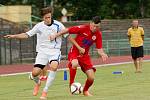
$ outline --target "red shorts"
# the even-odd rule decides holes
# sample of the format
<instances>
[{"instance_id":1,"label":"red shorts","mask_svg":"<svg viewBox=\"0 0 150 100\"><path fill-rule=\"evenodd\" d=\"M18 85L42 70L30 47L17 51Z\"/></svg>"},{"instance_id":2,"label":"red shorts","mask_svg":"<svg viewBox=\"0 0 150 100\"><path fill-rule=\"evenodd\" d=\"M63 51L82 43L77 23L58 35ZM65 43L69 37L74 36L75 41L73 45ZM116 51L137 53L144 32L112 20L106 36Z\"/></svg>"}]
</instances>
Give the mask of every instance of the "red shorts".
<instances>
[{"instance_id":1,"label":"red shorts","mask_svg":"<svg viewBox=\"0 0 150 100\"><path fill-rule=\"evenodd\" d=\"M90 69L93 69L95 73L96 70L94 66L93 68L93 65L91 61L90 56L88 54L81 56L77 55L79 54L75 52L70 52L68 55L69 64L68 65L69 68L72 67L71 63L73 59L77 59L81 68L83 72L85 72Z\"/></svg>"}]
</instances>

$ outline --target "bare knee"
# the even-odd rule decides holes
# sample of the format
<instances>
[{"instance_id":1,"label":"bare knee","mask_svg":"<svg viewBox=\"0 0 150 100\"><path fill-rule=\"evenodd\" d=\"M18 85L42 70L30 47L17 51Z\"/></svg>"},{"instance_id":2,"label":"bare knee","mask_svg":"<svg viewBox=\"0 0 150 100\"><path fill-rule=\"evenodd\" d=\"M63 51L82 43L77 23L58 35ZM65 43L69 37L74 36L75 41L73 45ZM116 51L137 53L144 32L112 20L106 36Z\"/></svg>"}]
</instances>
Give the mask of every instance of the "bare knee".
<instances>
[{"instance_id":1,"label":"bare knee","mask_svg":"<svg viewBox=\"0 0 150 100\"><path fill-rule=\"evenodd\" d=\"M33 67L32 73L33 78L34 77L38 76L41 72L41 68L35 67L34 69Z\"/></svg>"},{"instance_id":2,"label":"bare knee","mask_svg":"<svg viewBox=\"0 0 150 100\"><path fill-rule=\"evenodd\" d=\"M78 61L79 60L75 59L74 60L73 59L71 63L73 68L76 69L79 65Z\"/></svg>"},{"instance_id":3,"label":"bare knee","mask_svg":"<svg viewBox=\"0 0 150 100\"><path fill-rule=\"evenodd\" d=\"M88 76L88 78L87 76L88 80L94 80L96 78L93 76Z\"/></svg>"},{"instance_id":4,"label":"bare knee","mask_svg":"<svg viewBox=\"0 0 150 100\"><path fill-rule=\"evenodd\" d=\"M87 71L86 70L87 79L90 80L94 80L95 79L95 75L93 70L91 69Z\"/></svg>"},{"instance_id":5,"label":"bare knee","mask_svg":"<svg viewBox=\"0 0 150 100\"><path fill-rule=\"evenodd\" d=\"M50 64L50 70L55 71L57 71L58 65L59 64L58 61L52 61Z\"/></svg>"}]
</instances>

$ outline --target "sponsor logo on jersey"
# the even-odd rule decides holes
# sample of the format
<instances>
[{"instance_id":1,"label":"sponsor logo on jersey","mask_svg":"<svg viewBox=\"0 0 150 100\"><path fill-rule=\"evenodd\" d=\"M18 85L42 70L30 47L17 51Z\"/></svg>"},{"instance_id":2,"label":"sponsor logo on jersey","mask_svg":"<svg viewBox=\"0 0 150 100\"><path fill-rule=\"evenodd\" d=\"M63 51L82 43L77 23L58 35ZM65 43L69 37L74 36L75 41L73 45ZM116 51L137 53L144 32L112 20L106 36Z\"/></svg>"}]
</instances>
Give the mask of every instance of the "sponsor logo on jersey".
<instances>
[{"instance_id":1,"label":"sponsor logo on jersey","mask_svg":"<svg viewBox=\"0 0 150 100\"><path fill-rule=\"evenodd\" d=\"M92 40L96 40L96 36L92 36Z\"/></svg>"}]
</instances>

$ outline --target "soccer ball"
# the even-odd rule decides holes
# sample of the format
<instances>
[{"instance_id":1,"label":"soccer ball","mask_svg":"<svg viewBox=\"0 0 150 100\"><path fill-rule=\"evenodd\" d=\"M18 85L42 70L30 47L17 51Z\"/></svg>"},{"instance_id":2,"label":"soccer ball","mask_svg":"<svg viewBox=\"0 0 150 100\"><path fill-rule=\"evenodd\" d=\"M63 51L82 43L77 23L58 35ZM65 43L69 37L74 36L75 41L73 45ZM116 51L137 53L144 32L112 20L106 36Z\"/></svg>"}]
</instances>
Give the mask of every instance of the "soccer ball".
<instances>
[{"instance_id":1,"label":"soccer ball","mask_svg":"<svg viewBox=\"0 0 150 100\"><path fill-rule=\"evenodd\" d=\"M83 86L82 88L81 83L77 82L75 82L71 84L71 93L75 95L81 94L83 90Z\"/></svg>"}]
</instances>

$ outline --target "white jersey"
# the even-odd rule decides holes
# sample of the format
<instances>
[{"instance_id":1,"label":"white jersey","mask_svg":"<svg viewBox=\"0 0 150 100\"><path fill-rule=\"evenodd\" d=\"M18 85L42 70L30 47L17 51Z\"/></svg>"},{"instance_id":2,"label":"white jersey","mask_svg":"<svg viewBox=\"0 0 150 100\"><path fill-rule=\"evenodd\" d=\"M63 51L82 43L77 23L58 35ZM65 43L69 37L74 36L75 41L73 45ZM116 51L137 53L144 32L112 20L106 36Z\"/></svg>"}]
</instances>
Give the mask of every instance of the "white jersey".
<instances>
[{"instance_id":1,"label":"white jersey","mask_svg":"<svg viewBox=\"0 0 150 100\"><path fill-rule=\"evenodd\" d=\"M37 36L37 42L36 51L39 52L44 52L49 54L50 53L57 51L57 50L60 51L62 41L62 37L61 36L56 38L55 40L51 41L49 39L49 35L54 34L59 32L63 29L65 29L64 25L61 23L55 20L54 20L52 24L52 25L49 26L43 23L45 22L43 21L35 25L30 31L26 32L30 37L36 34Z\"/></svg>"}]
</instances>

